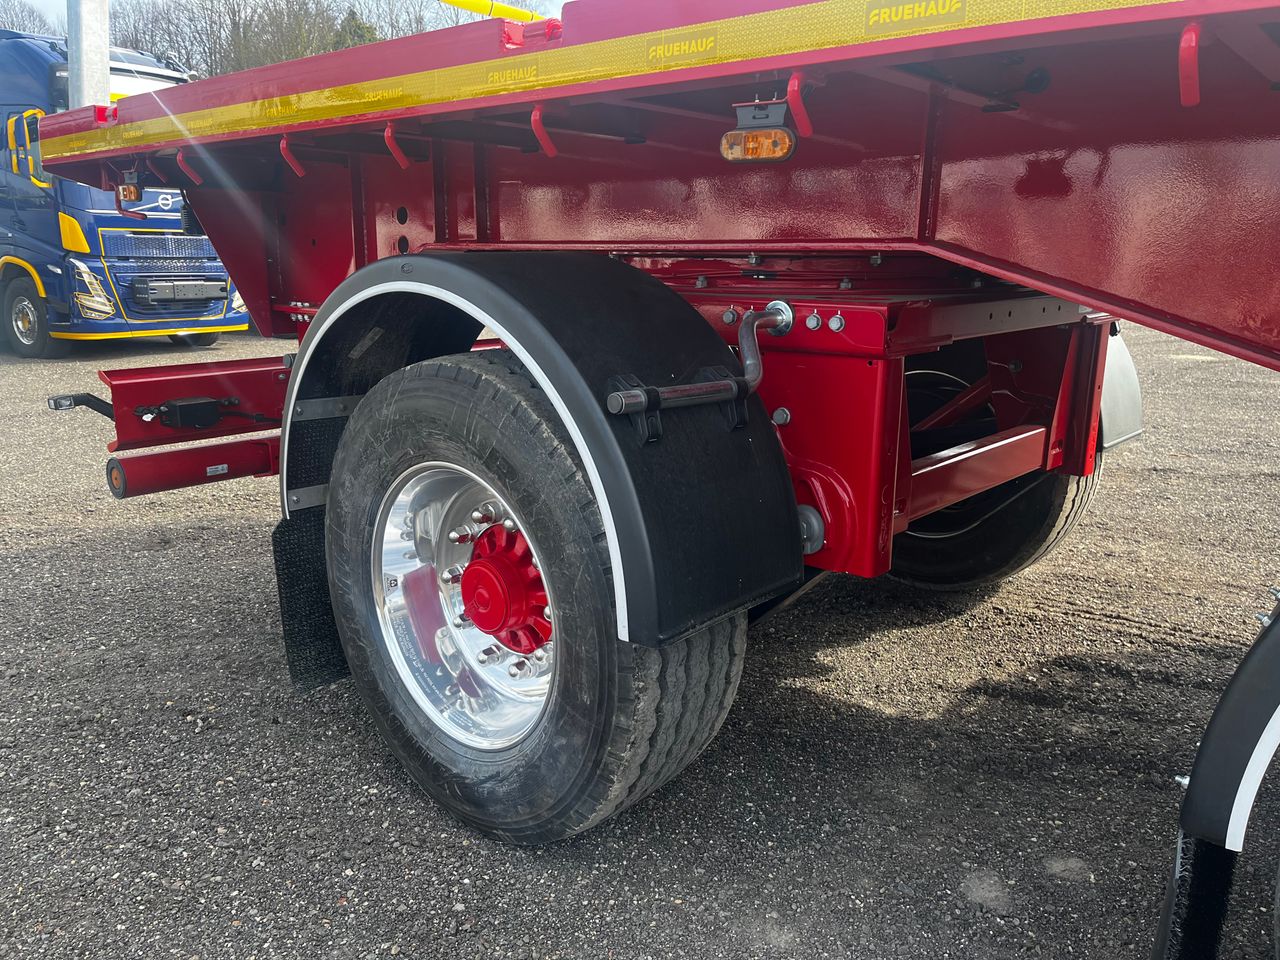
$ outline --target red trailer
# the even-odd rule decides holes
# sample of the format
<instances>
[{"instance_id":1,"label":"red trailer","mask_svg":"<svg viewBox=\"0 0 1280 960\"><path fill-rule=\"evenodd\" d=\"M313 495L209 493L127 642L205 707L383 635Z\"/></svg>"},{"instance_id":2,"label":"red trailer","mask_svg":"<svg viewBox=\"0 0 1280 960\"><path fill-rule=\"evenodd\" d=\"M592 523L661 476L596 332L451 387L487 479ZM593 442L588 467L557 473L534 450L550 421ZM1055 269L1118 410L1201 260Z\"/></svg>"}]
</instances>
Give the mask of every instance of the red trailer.
<instances>
[{"instance_id":1,"label":"red trailer","mask_svg":"<svg viewBox=\"0 0 1280 960\"><path fill-rule=\"evenodd\" d=\"M664 784L704 749L729 709L743 664L747 623L828 572L895 577L938 590L968 589L1012 576L1066 537L1095 493L1106 450L1142 431L1137 378L1116 326L1123 317L1280 370L1280 40L1280 7L1271 0L652 0L576 0L554 21L491 20L200 82L44 119L40 144L49 170L129 195L141 185L181 185L265 335L300 341L285 359L104 373L114 405L81 396L54 398L57 408L92 403L116 420L115 452L221 437L219 442L111 459L107 479L117 497L278 471L285 514L274 540L288 659L300 684L351 674L387 740L418 782L455 815L489 835L521 844L553 840L589 828ZM1205 956L1215 951L1220 911L1192 908L1224 898L1258 784L1280 741L1280 628L1268 623L1207 730L1188 790L1160 955Z\"/></svg>"}]
</instances>

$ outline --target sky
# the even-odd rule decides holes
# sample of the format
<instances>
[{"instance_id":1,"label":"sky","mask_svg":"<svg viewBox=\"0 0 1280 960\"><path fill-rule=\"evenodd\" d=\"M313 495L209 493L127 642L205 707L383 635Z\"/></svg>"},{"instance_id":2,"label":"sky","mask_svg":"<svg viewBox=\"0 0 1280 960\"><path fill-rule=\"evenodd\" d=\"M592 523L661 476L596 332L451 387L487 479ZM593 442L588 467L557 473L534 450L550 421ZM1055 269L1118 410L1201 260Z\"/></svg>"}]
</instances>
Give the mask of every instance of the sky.
<instances>
[{"instance_id":1,"label":"sky","mask_svg":"<svg viewBox=\"0 0 1280 960\"><path fill-rule=\"evenodd\" d=\"M66 6L65 0L29 0L29 2L49 19L52 21L56 18L65 18Z\"/></svg>"}]
</instances>

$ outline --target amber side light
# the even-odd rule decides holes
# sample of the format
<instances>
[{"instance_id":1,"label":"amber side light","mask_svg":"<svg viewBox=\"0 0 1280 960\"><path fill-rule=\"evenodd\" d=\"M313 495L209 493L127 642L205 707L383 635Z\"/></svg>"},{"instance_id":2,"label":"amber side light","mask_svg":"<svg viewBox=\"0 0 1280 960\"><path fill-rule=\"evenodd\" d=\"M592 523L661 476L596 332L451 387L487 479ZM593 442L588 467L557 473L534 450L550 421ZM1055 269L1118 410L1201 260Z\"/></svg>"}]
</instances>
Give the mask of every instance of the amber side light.
<instances>
[{"instance_id":1,"label":"amber side light","mask_svg":"<svg viewBox=\"0 0 1280 960\"><path fill-rule=\"evenodd\" d=\"M722 137L720 150L723 157L732 162L777 162L787 160L794 151L796 143L794 134L784 126L775 128L739 129L728 132Z\"/></svg>"},{"instance_id":2,"label":"amber side light","mask_svg":"<svg viewBox=\"0 0 1280 960\"><path fill-rule=\"evenodd\" d=\"M141 200L142 196L142 192L139 184L122 184L117 187L117 194L121 202L135 202Z\"/></svg>"}]
</instances>

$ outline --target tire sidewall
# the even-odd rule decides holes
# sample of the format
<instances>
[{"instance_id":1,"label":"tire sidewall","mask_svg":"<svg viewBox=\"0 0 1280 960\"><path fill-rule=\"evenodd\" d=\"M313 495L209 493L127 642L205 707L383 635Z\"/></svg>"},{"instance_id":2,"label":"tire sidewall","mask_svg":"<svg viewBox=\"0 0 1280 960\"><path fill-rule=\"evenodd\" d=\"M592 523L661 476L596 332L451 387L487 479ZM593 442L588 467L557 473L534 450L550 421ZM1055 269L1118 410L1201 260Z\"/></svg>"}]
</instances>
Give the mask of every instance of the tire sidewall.
<instances>
[{"instance_id":1,"label":"tire sidewall","mask_svg":"<svg viewBox=\"0 0 1280 960\"><path fill-rule=\"evenodd\" d=\"M384 736L417 782L461 816L497 833L546 819L574 797L578 785L593 778L614 712L616 643L605 554L593 537L601 523L593 499L567 447L529 407L498 380L482 379L478 390L471 370L444 362L419 365L392 375L366 395L351 418L334 464L325 524L333 608L353 677ZM555 673L544 711L528 734L511 747L486 752L454 740L423 713L401 681L384 642L374 595L370 559L384 495L406 470L429 461L452 463L475 473L514 509L538 552L555 607Z\"/></svg>"}]
</instances>

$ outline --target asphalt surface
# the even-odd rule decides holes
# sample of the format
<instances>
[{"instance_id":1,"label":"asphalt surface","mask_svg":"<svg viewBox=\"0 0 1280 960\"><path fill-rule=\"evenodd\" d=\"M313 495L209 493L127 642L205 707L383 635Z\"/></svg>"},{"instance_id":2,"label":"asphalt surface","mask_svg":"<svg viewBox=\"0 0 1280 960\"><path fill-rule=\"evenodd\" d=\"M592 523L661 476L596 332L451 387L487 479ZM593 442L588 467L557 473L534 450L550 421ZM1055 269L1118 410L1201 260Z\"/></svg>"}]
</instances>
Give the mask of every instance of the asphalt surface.
<instances>
[{"instance_id":1,"label":"asphalt surface","mask_svg":"<svg viewBox=\"0 0 1280 960\"><path fill-rule=\"evenodd\" d=\"M522 851L486 841L454 823L412 786L375 734L349 682L300 696L290 687L281 652L269 541L278 503L274 481L241 481L120 503L110 499L101 475L109 424L87 411L56 415L42 407L46 394L96 388L96 368L187 361L189 353L160 343L85 347L66 360L34 364L0 356L0 564L0 957L424 957L457 958L1017 957L1144 958L1172 850L1182 775L1219 690L1254 635L1277 564L1280 376L1147 331L1128 328L1147 398L1148 434L1109 456L1101 498L1072 542L1032 571L981 598L935 597L885 583L833 578L752 634L746 678L725 729L708 753L669 788L590 835L548 848ZM1226 956L1268 957L1280 804L1271 789L1251 831ZM279 354L281 345L236 337L201 358Z\"/></svg>"}]
</instances>

